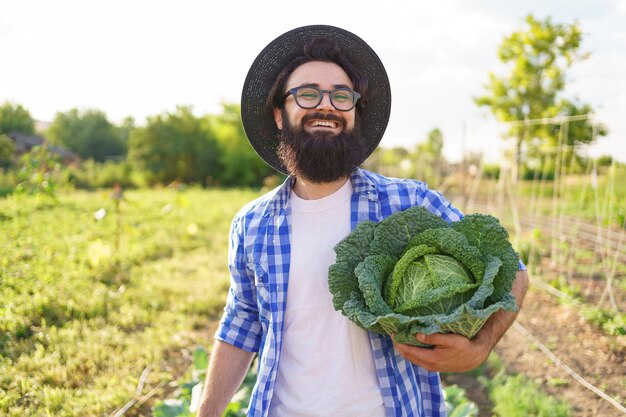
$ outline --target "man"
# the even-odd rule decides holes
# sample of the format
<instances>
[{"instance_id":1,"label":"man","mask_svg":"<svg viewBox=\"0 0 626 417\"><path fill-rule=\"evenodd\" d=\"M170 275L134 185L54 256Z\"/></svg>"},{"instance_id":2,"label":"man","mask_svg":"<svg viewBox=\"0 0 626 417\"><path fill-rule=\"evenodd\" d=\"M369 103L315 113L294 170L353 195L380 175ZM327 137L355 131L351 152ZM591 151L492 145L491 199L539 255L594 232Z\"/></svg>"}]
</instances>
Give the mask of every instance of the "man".
<instances>
[{"instance_id":1,"label":"man","mask_svg":"<svg viewBox=\"0 0 626 417\"><path fill-rule=\"evenodd\" d=\"M380 221L395 212L420 204L449 222L459 220L463 215L438 193L427 189L422 182L388 178L357 168L377 146L386 127L391 104L389 83L382 63L365 42L349 32L331 26L309 26L289 31L264 48L247 75L242 98L242 118L250 143L267 163L290 176L282 186L244 207L235 218L231 230L229 264L232 277L225 312L217 332L198 416L220 416L245 376L255 352L259 354L258 376L247 415L278 417L291 416L444 416L445 408L438 371L466 371L481 364L516 316L503 311L496 313L472 340L453 334L415 335L420 341L434 346L433 350L397 344L388 336L365 332L335 310L327 284L328 267L334 262L333 247L362 220ZM527 287L527 272L519 271L513 290L520 307Z\"/></svg>"}]
</instances>

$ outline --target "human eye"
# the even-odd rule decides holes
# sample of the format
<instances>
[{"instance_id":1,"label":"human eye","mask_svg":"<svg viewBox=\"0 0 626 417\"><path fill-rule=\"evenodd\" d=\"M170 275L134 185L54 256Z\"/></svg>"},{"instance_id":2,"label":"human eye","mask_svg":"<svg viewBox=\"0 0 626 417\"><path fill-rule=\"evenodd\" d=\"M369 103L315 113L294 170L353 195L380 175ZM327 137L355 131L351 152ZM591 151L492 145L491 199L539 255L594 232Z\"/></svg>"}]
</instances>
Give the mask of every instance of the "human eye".
<instances>
[{"instance_id":1,"label":"human eye","mask_svg":"<svg viewBox=\"0 0 626 417\"><path fill-rule=\"evenodd\" d=\"M347 90L338 90L340 91L335 91L333 94L333 100L337 102L347 102L352 100L352 95L351 91Z\"/></svg>"},{"instance_id":2,"label":"human eye","mask_svg":"<svg viewBox=\"0 0 626 417\"><path fill-rule=\"evenodd\" d=\"M314 101L318 99L319 97L319 93L317 90L310 88L303 88L297 91L298 98L309 101Z\"/></svg>"}]
</instances>

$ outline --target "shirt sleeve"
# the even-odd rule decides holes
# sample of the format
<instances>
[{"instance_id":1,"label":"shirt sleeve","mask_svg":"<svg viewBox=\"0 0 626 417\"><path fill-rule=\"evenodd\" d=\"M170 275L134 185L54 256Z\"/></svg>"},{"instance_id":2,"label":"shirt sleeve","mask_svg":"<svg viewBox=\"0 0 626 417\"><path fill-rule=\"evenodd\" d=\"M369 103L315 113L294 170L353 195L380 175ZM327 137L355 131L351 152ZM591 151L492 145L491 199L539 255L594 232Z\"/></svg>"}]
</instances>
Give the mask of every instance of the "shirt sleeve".
<instances>
[{"instance_id":1,"label":"shirt sleeve","mask_svg":"<svg viewBox=\"0 0 626 417\"><path fill-rule=\"evenodd\" d=\"M253 274L247 269L244 250L244 242L239 220L236 218L231 225L228 260L230 275L230 286L223 315L215 335L216 339L222 341L249 352L258 352L261 342L262 328L256 301L256 291Z\"/></svg>"},{"instance_id":2,"label":"shirt sleeve","mask_svg":"<svg viewBox=\"0 0 626 417\"><path fill-rule=\"evenodd\" d=\"M418 202L432 213L437 215L447 222L452 222L461 220L463 217L463 213L455 207L442 194L437 191L429 189L424 184L422 189L418 190Z\"/></svg>"}]
</instances>

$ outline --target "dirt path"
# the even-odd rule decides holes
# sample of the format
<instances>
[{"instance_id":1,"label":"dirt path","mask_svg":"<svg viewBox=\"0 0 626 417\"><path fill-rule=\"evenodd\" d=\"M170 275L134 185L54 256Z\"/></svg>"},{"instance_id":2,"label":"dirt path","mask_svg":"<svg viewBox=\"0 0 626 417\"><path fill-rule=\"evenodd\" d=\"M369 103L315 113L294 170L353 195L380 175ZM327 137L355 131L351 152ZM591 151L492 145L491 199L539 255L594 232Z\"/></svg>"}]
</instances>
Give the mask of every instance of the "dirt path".
<instances>
[{"instance_id":1,"label":"dirt path","mask_svg":"<svg viewBox=\"0 0 626 417\"><path fill-rule=\"evenodd\" d=\"M617 400L626 406L626 338L607 336L581 318L579 311L575 306L558 304L554 297L534 288L528 294L523 310L518 318L519 323L545 345L564 363L590 383ZM596 416L609 417L626 415L576 381L562 369L557 366L524 335L513 328L504 337L496 350L503 358L509 369L523 373L543 384L544 388L552 394L568 400L574 407L576 417L589 417Z\"/></svg>"},{"instance_id":2,"label":"dirt path","mask_svg":"<svg viewBox=\"0 0 626 417\"><path fill-rule=\"evenodd\" d=\"M615 337L604 334L581 318L579 311L575 306L559 304L554 297L532 286L526 298L524 307L517 321L560 359L564 363L586 380L618 401L626 408L626 336ZM522 373L541 384L545 391L570 403L574 411L573 417L625 417L624 413L583 386L554 363L525 335L512 327L498 345L495 350L502 358L508 371ZM490 405L483 388L466 375L448 379L466 388L470 397L481 407L481 416L491 416Z\"/></svg>"}]
</instances>

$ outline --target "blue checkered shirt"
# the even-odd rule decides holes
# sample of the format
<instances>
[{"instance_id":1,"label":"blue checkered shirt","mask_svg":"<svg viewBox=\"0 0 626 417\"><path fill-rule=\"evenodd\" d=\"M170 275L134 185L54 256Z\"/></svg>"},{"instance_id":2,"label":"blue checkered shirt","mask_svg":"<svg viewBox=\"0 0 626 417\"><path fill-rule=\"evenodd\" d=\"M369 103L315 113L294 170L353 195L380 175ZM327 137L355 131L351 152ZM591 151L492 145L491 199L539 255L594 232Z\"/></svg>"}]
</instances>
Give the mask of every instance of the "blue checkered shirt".
<instances>
[{"instance_id":1,"label":"blue checkered shirt","mask_svg":"<svg viewBox=\"0 0 626 417\"><path fill-rule=\"evenodd\" d=\"M289 177L282 186L245 206L236 216L231 227L229 254L229 266L231 274L231 284L223 316L215 337L246 351L259 353L258 378L252 394L247 416L267 417L280 359L290 262L290 236L289 227L291 216L288 202L293 182ZM405 360L393 347L390 337L369 332L379 385L388 417L442 417L446 414L439 373L429 372ZM448 221L458 221L463 215L439 193L428 189L424 183L418 181L387 178L358 168L351 177L353 192L351 199L351 225L353 229L359 222L368 220L378 222L397 212L419 204Z\"/></svg>"}]
</instances>

